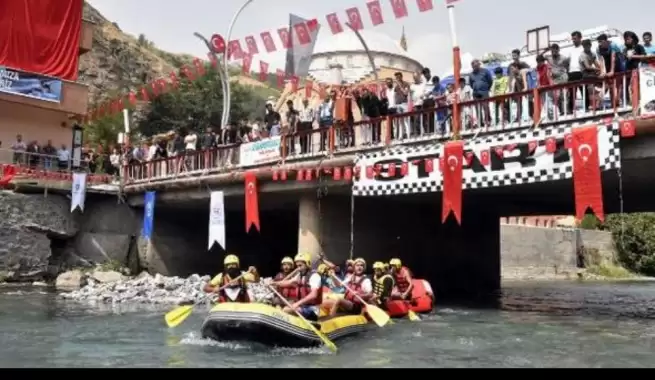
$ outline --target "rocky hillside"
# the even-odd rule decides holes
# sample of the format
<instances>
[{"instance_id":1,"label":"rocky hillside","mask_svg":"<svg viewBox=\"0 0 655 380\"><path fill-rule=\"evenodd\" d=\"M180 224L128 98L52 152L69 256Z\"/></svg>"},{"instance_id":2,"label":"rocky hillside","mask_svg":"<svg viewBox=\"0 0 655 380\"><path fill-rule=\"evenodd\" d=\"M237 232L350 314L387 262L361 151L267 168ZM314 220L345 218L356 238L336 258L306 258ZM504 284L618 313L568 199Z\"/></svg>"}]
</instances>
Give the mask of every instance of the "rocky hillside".
<instances>
[{"instance_id":1,"label":"rocky hillside","mask_svg":"<svg viewBox=\"0 0 655 380\"><path fill-rule=\"evenodd\" d=\"M185 64L191 64L193 59L192 55L170 53L159 49L143 35L138 37L126 33L121 30L118 24L108 20L89 4L85 2L84 13L84 18L97 24L94 33L94 42L93 49L81 57L80 62L79 81L90 85L90 97L91 103L133 90L147 82L160 77L167 77L170 72L179 68ZM257 81L245 77L236 79L243 84L268 87Z\"/></svg>"}]
</instances>

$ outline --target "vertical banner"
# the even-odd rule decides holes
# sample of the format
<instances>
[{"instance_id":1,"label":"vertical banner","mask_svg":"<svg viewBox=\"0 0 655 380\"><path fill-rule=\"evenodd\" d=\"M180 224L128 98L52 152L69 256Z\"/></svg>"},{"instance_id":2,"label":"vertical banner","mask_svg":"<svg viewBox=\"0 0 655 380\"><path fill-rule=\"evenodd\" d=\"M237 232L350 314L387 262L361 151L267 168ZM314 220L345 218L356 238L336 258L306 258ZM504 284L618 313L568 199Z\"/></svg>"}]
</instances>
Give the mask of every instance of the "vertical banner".
<instances>
[{"instance_id":1,"label":"vertical banner","mask_svg":"<svg viewBox=\"0 0 655 380\"><path fill-rule=\"evenodd\" d=\"M86 183L87 173L77 173L77 172L73 174L71 201L71 214L78 206L83 213L84 210L85 197L86 189Z\"/></svg>"},{"instance_id":2,"label":"vertical banner","mask_svg":"<svg viewBox=\"0 0 655 380\"><path fill-rule=\"evenodd\" d=\"M245 175L245 194L246 232L248 232L253 225L259 232L260 228L260 224L258 204L257 179L254 172L247 172Z\"/></svg>"},{"instance_id":3,"label":"vertical banner","mask_svg":"<svg viewBox=\"0 0 655 380\"><path fill-rule=\"evenodd\" d=\"M451 211L459 224L461 224L462 192L464 149L464 142L460 141L449 142L444 146L443 163L443 184L442 207L442 223L445 222Z\"/></svg>"},{"instance_id":4,"label":"vertical banner","mask_svg":"<svg viewBox=\"0 0 655 380\"><path fill-rule=\"evenodd\" d=\"M154 212L156 196L156 191L150 191L145 193L144 211L144 215L142 231L142 235L145 239L150 240L153 232L154 222Z\"/></svg>"},{"instance_id":5,"label":"vertical banner","mask_svg":"<svg viewBox=\"0 0 655 380\"><path fill-rule=\"evenodd\" d=\"M209 251L216 242L225 250L226 250L225 220L224 205L224 195L223 191L213 191L211 193L209 221L209 234L208 249Z\"/></svg>"},{"instance_id":6,"label":"vertical banner","mask_svg":"<svg viewBox=\"0 0 655 380\"><path fill-rule=\"evenodd\" d=\"M601 222L604 221L604 212L599 153L598 138L598 132L596 124L589 126L573 128L572 133L572 144L571 149L573 157L573 176L576 216L577 221L581 221L589 207Z\"/></svg>"}]
</instances>

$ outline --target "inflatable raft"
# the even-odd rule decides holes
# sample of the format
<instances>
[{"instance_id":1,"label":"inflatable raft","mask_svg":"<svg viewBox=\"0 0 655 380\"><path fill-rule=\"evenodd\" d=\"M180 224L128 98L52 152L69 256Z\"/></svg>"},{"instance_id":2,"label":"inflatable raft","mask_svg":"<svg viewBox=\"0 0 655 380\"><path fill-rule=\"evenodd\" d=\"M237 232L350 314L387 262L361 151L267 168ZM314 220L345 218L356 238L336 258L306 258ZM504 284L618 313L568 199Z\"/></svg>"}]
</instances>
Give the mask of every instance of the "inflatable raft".
<instances>
[{"instance_id":1,"label":"inflatable raft","mask_svg":"<svg viewBox=\"0 0 655 380\"><path fill-rule=\"evenodd\" d=\"M300 318L285 313L280 309L265 304L253 303L223 303L213 307L204 321L201 328L202 337L220 341L230 341L253 342L269 346L290 347L294 348L319 346L323 343L315 334ZM333 341L365 331L372 325L364 315L342 315L313 322L315 327Z\"/></svg>"},{"instance_id":2,"label":"inflatable raft","mask_svg":"<svg viewBox=\"0 0 655 380\"><path fill-rule=\"evenodd\" d=\"M426 280L414 279L413 282L414 286L412 292L412 301L406 301L398 300L388 301L385 306L386 310L390 317L395 318L403 318L407 316L410 310L416 313L422 314L429 313L433 310L434 304L434 297L432 289L430 285ZM328 288L324 288L324 295L325 299L339 299L344 297L344 294L330 292ZM321 310L321 315L327 315L327 310Z\"/></svg>"}]
</instances>

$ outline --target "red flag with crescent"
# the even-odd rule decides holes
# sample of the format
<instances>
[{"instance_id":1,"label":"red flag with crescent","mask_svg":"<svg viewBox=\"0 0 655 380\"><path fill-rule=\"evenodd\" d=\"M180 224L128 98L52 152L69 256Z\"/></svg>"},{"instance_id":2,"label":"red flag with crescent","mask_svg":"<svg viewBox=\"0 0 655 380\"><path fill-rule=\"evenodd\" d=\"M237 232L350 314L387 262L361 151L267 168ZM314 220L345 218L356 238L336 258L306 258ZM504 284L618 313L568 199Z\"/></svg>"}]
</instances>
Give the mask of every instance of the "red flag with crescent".
<instances>
[{"instance_id":1,"label":"red flag with crescent","mask_svg":"<svg viewBox=\"0 0 655 380\"><path fill-rule=\"evenodd\" d=\"M245 221L246 225L246 233L252 228L253 224L257 230L260 231L260 221L259 216L258 201L257 180L255 175L252 171L245 174L245 209L246 217Z\"/></svg>"},{"instance_id":2,"label":"red flag with crescent","mask_svg":"<svg viewBox=\"0 0 655 380\"><path fill-rule=\"evenodd\" d=\"M604 221L604 213L598 144L597 125L591 125L577 128L573 128L571 145L573 158L573 174L574 190L576 209L576 219L581 220L584 216L588 207L592 210L600 221Z\"/></svg>"},{"instance_id":3,"label":"red flag with crescent","mask_svg":"<svg viewBox=\"0 0 655 380\"><path fill-rule=\"evenodd\" d=\"M459 224L461 224L462 192L463 167L464 157L464 143L461 141L453 141L446 144L444 148L443 188L442 207L442 223L444 223L451 212Z\"/></svg>"}]
</instances>

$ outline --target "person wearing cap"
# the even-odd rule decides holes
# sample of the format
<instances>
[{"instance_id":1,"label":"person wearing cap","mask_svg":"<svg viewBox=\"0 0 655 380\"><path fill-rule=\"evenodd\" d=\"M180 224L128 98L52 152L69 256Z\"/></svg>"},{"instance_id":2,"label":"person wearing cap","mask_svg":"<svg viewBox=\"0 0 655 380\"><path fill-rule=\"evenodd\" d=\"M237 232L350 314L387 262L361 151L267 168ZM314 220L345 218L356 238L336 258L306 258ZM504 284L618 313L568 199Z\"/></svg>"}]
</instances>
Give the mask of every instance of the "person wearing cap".
<instances>
[{"instance_id":1,"label":"person wearing cap","mask_svg":"<svg viewBox=\"0 0 655 380\"><path fill-rule=\"evenodd\" d=\"M411 297L413 286L411 272L407 267L403 266L401 260L397 258L394 258L389 261L390 273L395 282L395 287L392 293L392 299L396 299L409 300Z\"/></svg>"},{"instance_id":2,"label":"person wearing cap","mask_svg":"<svg viewBox=\"0 0 655 380\"><path fill-rule=\"evenodd\" d=\"M247 272L241 271L239 258L236 255L230 254L224 258L224 270L213 278L210 282L205 285L203 290L208 293L218 293L219 298L218 302L231 302L248 303L253 298L249 293L247 287L247 283L252 282L256 282L260 279L255 266L250 266Z\"/></svg>"},{"instance_id":3,"label":"person wearing cap","mask_svg":"<svg viewBox=\"0 0 655 380\"><path fill-rule=\"evenodd\" d=\"M323 301L323 280L321 275L311 269L311 258L309 254L304 253L300 253L295 256L294 261L298 272L295 276L288 280L282 281L274 281L271 285L281 289L287 288L291 288L295 289L296 295L296 299L288 301L292 302L291 307L285 306L283 311L289 314L300 314L306 319L315 321L318 320L321 305Z\"/></svg>"},{"instance_id":4,"label":"person wearing cap","mask_svg":"<svg viewBox=\"0 0 655 380\"><path fill-rule=\"evenodd\" d=\"M344 298L336 300L330 311L330 316L335 316L340 310L350 314L361 314L364 306L362 301L367 301L371 299L373 295L373 286L371 280L365 275L366 267L366 261L362 258L358 258L354 260L354 271L343 280L343 284L347 289Z\"/></svg>"}]
</instances>

